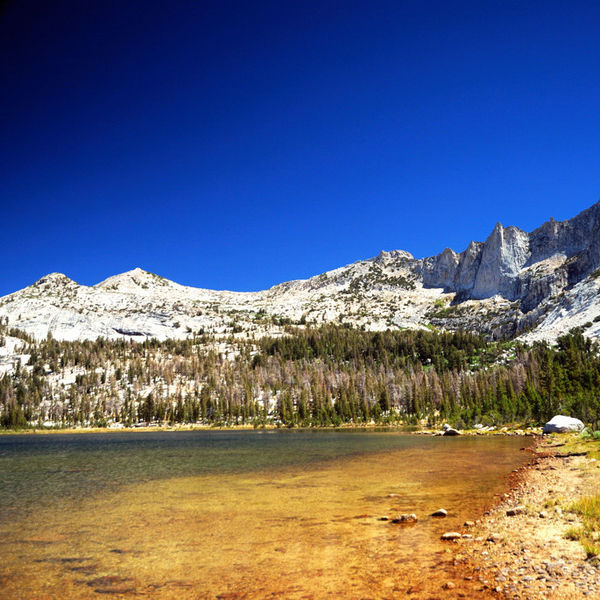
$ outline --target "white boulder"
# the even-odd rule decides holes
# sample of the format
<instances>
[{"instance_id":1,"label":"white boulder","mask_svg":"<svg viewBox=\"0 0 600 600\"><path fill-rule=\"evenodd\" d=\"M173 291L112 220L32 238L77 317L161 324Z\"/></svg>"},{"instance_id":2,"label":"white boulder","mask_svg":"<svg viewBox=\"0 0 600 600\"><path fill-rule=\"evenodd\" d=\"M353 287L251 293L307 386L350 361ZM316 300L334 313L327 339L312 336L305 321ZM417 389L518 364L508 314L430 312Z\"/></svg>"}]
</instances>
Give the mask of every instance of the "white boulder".
<instances>
[{"instance_id":1,"label":"white boulder","mask_svg":"<svg viewBox=\"0 0 600 600\"><path fill-rule=\"evenodd\" d=\"M578 432L584 430L584 423L578 419L561 415L557 415L544 425L543 433L557 433Z\"/></svg>"},{"instance_id":2,"label":"white boulder","mask_svg":"<svg viewBox=\"0 0 600 600\"><path fill-rule=\"evenodd\" d=\"M457 436L461 435L461 432L453 428L449 427L449 428L443 430L442 436Z\"/></svg>"}]
</instances>

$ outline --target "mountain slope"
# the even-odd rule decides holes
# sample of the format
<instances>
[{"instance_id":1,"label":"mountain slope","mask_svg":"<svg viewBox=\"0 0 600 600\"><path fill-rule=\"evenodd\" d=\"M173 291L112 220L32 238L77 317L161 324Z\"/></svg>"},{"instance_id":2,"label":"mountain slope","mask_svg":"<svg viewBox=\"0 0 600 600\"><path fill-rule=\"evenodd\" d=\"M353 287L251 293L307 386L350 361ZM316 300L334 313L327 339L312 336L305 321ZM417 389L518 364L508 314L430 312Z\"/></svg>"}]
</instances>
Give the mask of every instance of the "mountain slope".
<instances>
[{"instance_id":1,"label":"mountain slope","mask_svg":"<svg viewBox=\"0 0 600 600\"><path fill-rule=\"evenodd\" d=\"M241 335L275 333L288 322L302 323L343 322L371 329L434 327L477 331L493 338L519 335L528 340L553 339L575 326L585 325L586 336L600 337L600 323L593 320L600 315L600 303L598 299L600 256L600 202L564 223L551 219L531 233L497 224L485 242L471 242L461 254L448 249L435 256L417 260L405 251L381 252L377 257L357 262L311 278L283 283L265 291L248 293L208 290L183 286L138 268L109 278L94 286L80 285L60 273L49 274L28 287L0 299L0 317L12 327L18 328L39 339L49 335L62 340L96 339L101 336L109 339L184 338L199 332Z\"/></svg>"}]
</instances>

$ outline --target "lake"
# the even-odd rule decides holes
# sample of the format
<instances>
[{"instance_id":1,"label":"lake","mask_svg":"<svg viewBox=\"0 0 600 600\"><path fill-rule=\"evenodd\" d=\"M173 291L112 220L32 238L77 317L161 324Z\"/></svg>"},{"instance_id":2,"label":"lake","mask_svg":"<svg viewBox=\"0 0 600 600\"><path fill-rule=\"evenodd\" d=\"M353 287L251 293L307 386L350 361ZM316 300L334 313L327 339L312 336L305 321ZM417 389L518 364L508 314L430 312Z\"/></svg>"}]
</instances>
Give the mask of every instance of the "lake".
<instances>
[{"instance_id":1,"label":"lake","mask_svg":"<svg viewBox=\"0 0 600 600\"><path fill-rule=\"evenodd\" d=\"M465 520L476 520L507 487L509 474L529 460L528 453L521 450L530 440L516 437L430 437L400 434L393 431L169 431L0 436L0 597L5 598L98 598L102 597L197 598L290 598L294 599L426 597L439 593L444 581L457 580L456 593L478 598L480 583L463 581L453 564L453 546L439 540L444 531L460 529ZM415 512L420 520L414 525L393 524L380 517ZM439 507L448 510L448 518L437 519L427 516Z\"/></svg>"}]
</instances>

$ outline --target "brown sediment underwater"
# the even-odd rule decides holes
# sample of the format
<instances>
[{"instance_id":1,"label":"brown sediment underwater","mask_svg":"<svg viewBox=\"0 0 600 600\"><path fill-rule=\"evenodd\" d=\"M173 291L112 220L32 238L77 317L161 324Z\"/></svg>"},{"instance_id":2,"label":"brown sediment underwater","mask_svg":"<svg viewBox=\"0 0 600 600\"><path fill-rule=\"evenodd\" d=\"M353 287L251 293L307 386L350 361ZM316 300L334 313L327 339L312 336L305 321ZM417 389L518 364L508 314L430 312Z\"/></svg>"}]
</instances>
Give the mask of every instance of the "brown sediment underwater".
<instances>
[{"instance_id":1,"label":"brown sediment underwater","mask_svg":"<svg viewBox=\"0 0 600 600\"><path fill-rule=\"evenodd\" d=\"M530 458L521 450L523 439L499 437L476 439L413 438L405 447L248 472L207 473L139 481L61 500L38 511L30 511L0 525L1 543L0 589L2 598L91 598L106 597L195 598L373 598L486 597L490 594L455 570L455 548L439 539L443 532L460 529L465 520L478 518L507 487L510 474ZM393 516L415 512L417 523L392 523ZM449 512L443 519L428 516L441 507Z\"/></svg>"}]
</instances>

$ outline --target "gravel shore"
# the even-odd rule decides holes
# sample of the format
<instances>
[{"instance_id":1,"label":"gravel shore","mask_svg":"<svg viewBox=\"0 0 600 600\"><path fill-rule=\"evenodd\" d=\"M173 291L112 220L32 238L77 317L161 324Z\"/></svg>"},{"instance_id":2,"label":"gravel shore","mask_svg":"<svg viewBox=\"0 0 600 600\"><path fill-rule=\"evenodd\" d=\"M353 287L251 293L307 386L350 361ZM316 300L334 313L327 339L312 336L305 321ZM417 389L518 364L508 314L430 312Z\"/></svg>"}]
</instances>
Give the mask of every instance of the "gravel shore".
<instances>
[{"instance_id":1,"label":"gravel shore","mask_svg":"<svg viewBox=\"0 0 600 600\"><path fill-rule=\"evenodd\" d=\"M503 496L500 503L478 521L463 528L463 537L456 542L455 565L463 567L465 583L478 584L481 591L489 590L490 597L522 599L565 599L600 598L600 570L596 561L587 559L580 542L566 539L565 534L567 530L580 524L579 518L567 509L579 497L600 493L600 461L564 452L560 437L540 440L532 449L532 460L529 466L514 474L515 484L511 491ZM456 589L458 597L465 597L460 591L460 585Z\"/></svg>"}]
</instances>

